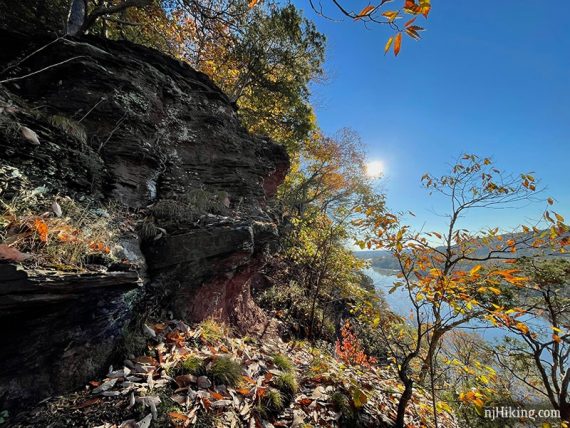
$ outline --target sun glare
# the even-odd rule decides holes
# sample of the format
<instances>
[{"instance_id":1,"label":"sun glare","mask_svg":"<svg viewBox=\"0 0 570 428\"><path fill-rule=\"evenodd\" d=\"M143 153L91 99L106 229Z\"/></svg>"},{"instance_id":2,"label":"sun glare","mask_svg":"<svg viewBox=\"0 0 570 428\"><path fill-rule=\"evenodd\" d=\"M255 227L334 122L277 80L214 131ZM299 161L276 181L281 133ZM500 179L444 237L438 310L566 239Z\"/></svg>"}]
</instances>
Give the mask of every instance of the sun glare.
<instances>
[{"instance_id":1,"label":"sun glare","mask_svg":"<svg viewBox=\"0 0 570 428\"><path fill-rule=\"evenodd\" d=\"M376 160L377 161L372 161L366 164L366 175L371 178L377 178L381 176L383 174L384 170L384 165L382 161Z\"/></svg>"}]
</instances>

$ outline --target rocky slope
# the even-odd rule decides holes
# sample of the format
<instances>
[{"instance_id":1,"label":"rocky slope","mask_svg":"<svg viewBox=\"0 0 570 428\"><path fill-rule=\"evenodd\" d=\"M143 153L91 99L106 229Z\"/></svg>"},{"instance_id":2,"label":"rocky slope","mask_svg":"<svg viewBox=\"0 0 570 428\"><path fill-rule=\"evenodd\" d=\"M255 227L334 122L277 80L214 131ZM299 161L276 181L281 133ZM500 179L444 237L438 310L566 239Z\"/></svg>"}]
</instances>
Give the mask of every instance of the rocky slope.
<instances>
[{"instance_id":1,"label":"rocky slope","mask_svg":"<svg viewBox=\"0 0 570 428\"><path fill-rule=\"evenodd\" d=\"M132 356L110 370L103 378L93 380L80 392L50 399L38 407L19 416L13 423L14 428L45 426L52 428L68 427L127 428L168 427L253 427L257 428L290 427L294 428L331 427L389 428L395 416L401 387L391 367L366 367L344 364L323 349L312 348L307 342L284 343L278 338L263 340L247 337L236 338L222 325L207 321L192 328L179 320L143 326L149 339L145 355ZM430 402L425 394L415 390L406 418L406 426L412 428L433 428ZM440 427L458 428L454 416L441 409L439 416Z\"/></svg>"},{"instance_id":2,"label":"rocky slope","mask_svg":"<svg viewBox=\"0 0 570 428\"><path fill-rule=\"evenodd\" d=\"M171 58L129 43L89 38L74 40L33 38L1 30L0 35L0 187L4 225L15 223L15 206L31 199L28 208L36 213L41 224L67 217L52 201L70 200L91 215L114 218L107 231L114 237L104 261L95 261L98 281L122 277L107 287L94 287L93 273L80 270L73 275L45 274L41 256L34 254L16 270L0 264L0 274L13 279L0 281L0 303L2 332L10 341L0 352L0 408L12 408L77 386L101 372L127 338L128 346L137 341L129 336L129 331L138 331L147 314L172 316L195 322L213 315L250 334L263 333L271 325L250 298L249 279L264 262L264 255L276 248L279 224L268 203L288 170L289 162L285 149L263 138L249 135L239 122L234 107L208 77ZM2 230L3 243L15 249L22 231ZM45 248L57 238L45 232ZM129 273L117 274L109 271L135 271L141 280ZM14 286L18 280L24 282L26 293Z\"/></svg>"}]
</instances>

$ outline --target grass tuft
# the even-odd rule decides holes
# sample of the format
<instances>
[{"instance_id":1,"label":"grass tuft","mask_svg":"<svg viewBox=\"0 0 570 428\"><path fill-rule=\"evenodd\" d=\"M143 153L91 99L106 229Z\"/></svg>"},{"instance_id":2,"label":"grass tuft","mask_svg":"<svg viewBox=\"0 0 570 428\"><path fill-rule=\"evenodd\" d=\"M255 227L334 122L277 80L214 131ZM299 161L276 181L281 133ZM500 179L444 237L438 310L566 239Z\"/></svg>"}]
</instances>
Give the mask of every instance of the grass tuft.
<instances>
[{"instance_id":1,"label":"grass tuft","mask_svg":"<svg viewBox=\"0 0 570 428\"><path fill-rule=\"evenodd\" d=\"M205 342L212 343L218 342L222 340L230 335L230 331L229 327L225 324L217 321L211 318L210 318L203 321L199 326L201 330L201 337Z\"/></svg>"},{"instance_id":2,"label":"grass tuft","mask_svg":"<svg viewBox=\"0 0 570 428\"><path fill-rule=\"evenodd\" d=\"M286 355L280 353L278 354L273 355L272 360L273 363L276 367L285 372L292 372L294 367L293 363L292 362Z\"/></svg>"},{"instance_id":3,"label":"grass tuft","mask_svg":"<svg viewBox=\"0 0 570 428\"><path fill-rule=\"evenodd\" d=\"M228 386L235 387L241 378L243 369L240 363L228 357L219 357L212 362L209 368L208 373L215 384L224 384Z\"/></svg>"},{"instance_id":4,"label":"grass tuft","mask_svg":"<svg viewBox=\"0 0 570 428\"><path fill-rule=\"evenodd\" d=\"M198 376L205 374L205 367L204 360L198 357L194 356L190 356L183 361L179 366L179 371L183 374L189 374L193 375Z\"/></svg>"},{"instance_id":5,"label":"grass tuft","mask_svg":"<svg viewBox=\"0 0 570 428\"><path fill-rule=\"evenodd\" d=\"M280 391L288 397L293 397L297 393L298 389L298 385L296 377L293 373L285 373L275 378L275 384Z\"/></svg>"}]
</instances>

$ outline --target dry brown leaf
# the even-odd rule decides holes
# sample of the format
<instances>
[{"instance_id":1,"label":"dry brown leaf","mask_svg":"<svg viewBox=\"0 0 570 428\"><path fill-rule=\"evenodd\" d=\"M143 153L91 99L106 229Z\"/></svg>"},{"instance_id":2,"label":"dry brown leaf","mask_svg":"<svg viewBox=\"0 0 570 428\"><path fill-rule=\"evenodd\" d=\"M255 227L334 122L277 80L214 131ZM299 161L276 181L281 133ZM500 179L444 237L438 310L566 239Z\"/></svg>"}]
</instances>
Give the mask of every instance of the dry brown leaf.
<instances>
[{"instance_id":1,"label":"dry brown leaf","mask_svg":"<svg viewBox=\"0 0 570 428\"><path fill-rule=\"evenodd\" d=\"M0 260L10 261L15 262L22 262L31 258L32 256L28 254L20 252L20 251L14 248L4 244L0 244Z\"/></svg>"}]
</instances>

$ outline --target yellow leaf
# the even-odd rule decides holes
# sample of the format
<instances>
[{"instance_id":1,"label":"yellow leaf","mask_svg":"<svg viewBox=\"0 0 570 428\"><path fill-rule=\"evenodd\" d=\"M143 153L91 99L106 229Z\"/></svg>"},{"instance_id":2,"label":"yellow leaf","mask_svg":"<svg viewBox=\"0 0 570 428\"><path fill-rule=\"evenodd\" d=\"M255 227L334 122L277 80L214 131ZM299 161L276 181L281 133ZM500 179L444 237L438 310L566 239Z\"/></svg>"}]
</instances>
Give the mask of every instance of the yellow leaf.
<instances>
[{"instance_id":1,"label":"yellow leaf","mask_svg":"<svg viewBox=\"0 0 570 428\"><path fill-rule=\"evenodd\" d=\"M501 294L501 290L498 289L493 287L489 287L488 289L494 293L494 294L499 295Z\"/></svg>"},{"instance_id":2,"label":"yellow leaf","mask_svg":"<svg viewBox=\"0 0 570 428\"><path fill-rule=\"evenodd\" d=\"M393 36L389 38L385 46L385 55L388 52L394 40L394 38Z\"/></svg>"},{"instance_id":3,"label":"yellow leaf","mask_svg":"<svg viewBox=\"0 0 570 428\"><path fill-rule=\"evenodd\" d=\"M473 276L482 268L482 265L477 265L473 267L470 271L470 275Z\"/></svg>"},{"instance_id":4,"label":"yellow leaf","mask_svg":"<svg viewBox=\"0 0 570 428\"><path fill-rule=\"evenodd\" d=\"M553 212L556 218L559 222L563 223L565 220L563 216L555 212Z\"/></svg>"},{"instance_id":5,"label":"yellow leaf","mask_svg":"<svg viewBox=\"0 0 570 428\"><path fill-rule=\"evenodd\" d=\"M529 329L527 325L521 322L520 322L515 325L515 328L522 332L523 334L527 334L529 333Z\"/></svg>"},{"instance_id":6,"label":"yellow leaf","mask_svg":"<svg viewBox=\"0 0 570 428\"><path fill-rule=\"evenodd\" d=\"M431 0L420 0L420 8L421 12L425 18L427 18L430 12L431 8Z\"/></svg>"},{"instance_id":7,"label":"yellow leaf","mask_svg":"<svg viewBox=\"0 0 570 428\"><path fill-rule=\"evenodd\" d=\"M399 13L400 12L394 11L387 11L382 14L382 15L387 18L389 22L391 22L395 20L398 17Z\"/></svg>"},{"instance_id":8,"label":"yellow leaf","mask_svg":"<svg viewBox=\"0 0 570 428\"><path fill-rule=\"evenodd\" d=\"M398 33L395 38L394 47L394 52L395 56L398 56L399 53L401 48L402 38L402 33Z\"/></svg>"}]
</instances>

